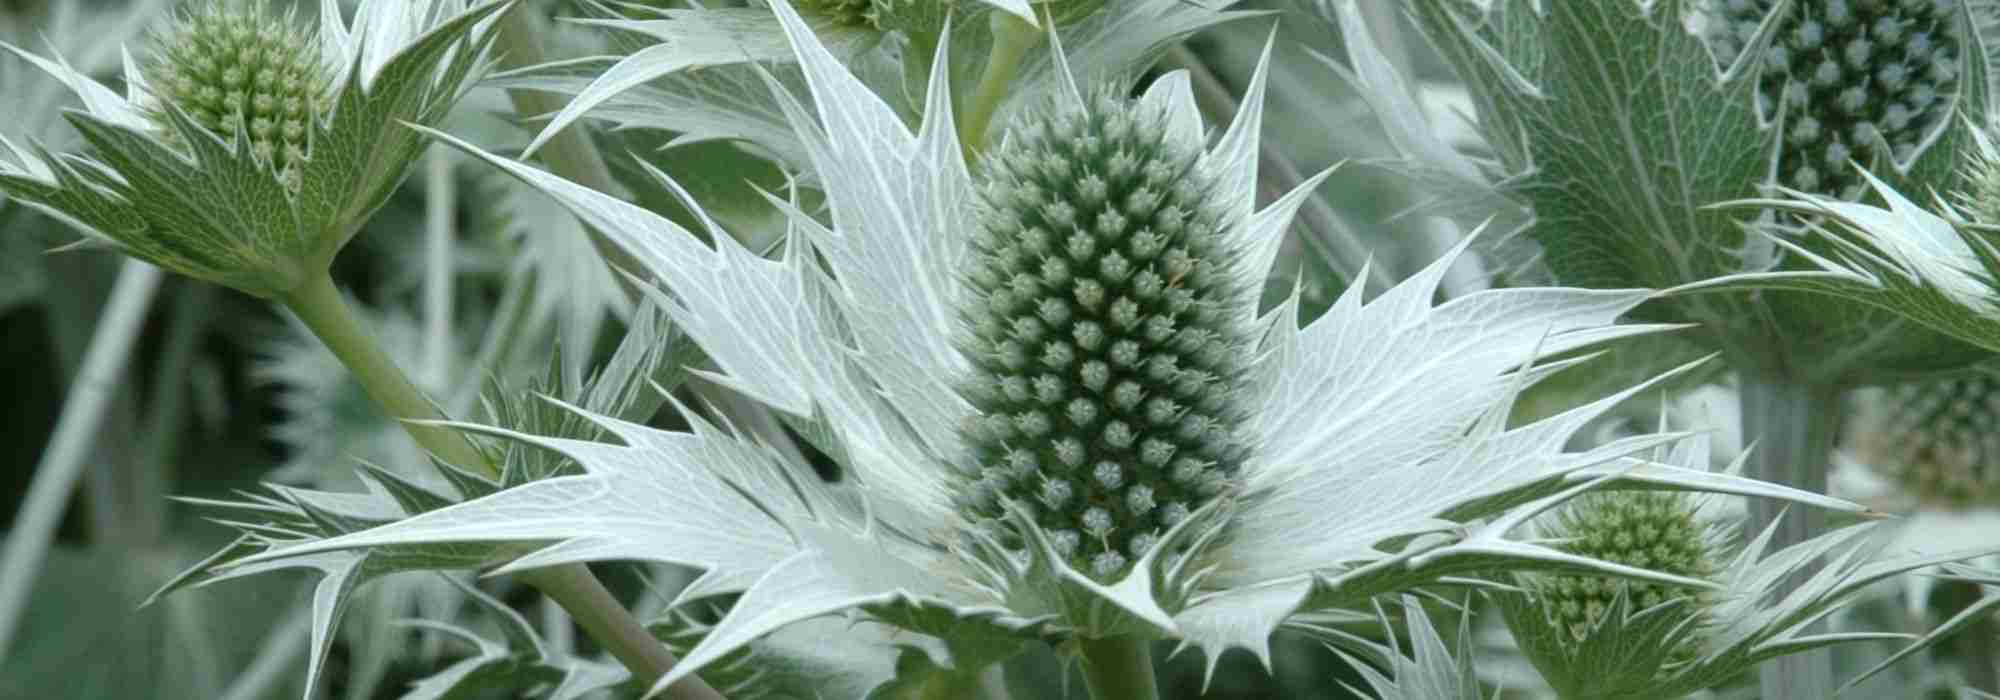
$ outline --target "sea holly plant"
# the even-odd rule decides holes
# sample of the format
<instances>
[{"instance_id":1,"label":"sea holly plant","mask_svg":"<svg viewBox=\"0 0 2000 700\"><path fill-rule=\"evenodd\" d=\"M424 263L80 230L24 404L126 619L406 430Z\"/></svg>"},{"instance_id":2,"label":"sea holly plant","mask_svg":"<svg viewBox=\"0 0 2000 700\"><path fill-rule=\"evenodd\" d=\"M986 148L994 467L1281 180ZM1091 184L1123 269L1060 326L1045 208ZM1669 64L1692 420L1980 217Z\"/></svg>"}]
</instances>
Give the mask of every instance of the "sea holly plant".
<instances>
[{"instance_id":1,"label":"sea holly plant","mask_svg":"<svg viewBox=\"0 0 2000 700\"><path fill-rule=\"evenodd\" d=\"M413 567L458 568L500 562L496 574L609 559L678 564L703 570L677 603L733 593L735 602L649 691L657 693L777 631L840 614L937 640L897 667L926 669L943 690L1033 642L1049 642L1080 663L1096 697L1155 698L1146 644L1170 638L1209 657L1242 648L1269 664L1269 637L1295 617L1497 569L1591 572L1703 588L1707 582L1580 556L1509 536L1526 518L1601 485L1725 491L1851 511L1853 504L1759 482L1627 457L1685 435L1646 435L1575 453L1563 447L1582 427L1643 386L1528 425L1508 427L1508 405L1521 388L1577 361L1542 363L1544 356L1664 328L1611 322L1651 297L1645 290L1507 289L1432 302L1451 256L1367 303L1353 288L1326 314L1301 327L1295 298L1261 312L1248 293L1273 264L1282 230L1319 177L1259 210L1253 200L1266 68L1260 65L1237 119L1210 145L1184 75L1161 78L1139 94L1078 82L1062 63L1041 110L1017 112L998 148L968 167L950 104L949 39L939 49L917 129L844 66L789 4L771 3L811 95L811 109L775 78L768 81L829 200L826 220L774 195L792 227L776 259L751 252L722 230L703 238L644 209L433 131L435 136L544 191L627 250L661 286L650 294L716 367L696 376L771 406L843 469L843 482L828 483L749 434L682 407L686 431L661 430L567 403L615 443L459 423L456 427L558 452L580 470L411 510L393 521L277 541L211 563L207 576L380 552Z\"/></svg>"},{"instance_id":2,"label":"sea holly plant","mask_svg":"<svg viewBox=\"0 0 2000 700\"><path fill-rule=\"evenodd\" d=\"M1742 520L1714 493L1620 491L1584 495L1531 526L1562 550L1603 560L1654 569L1712 583L1713 588L1693 588L1647 581L1624 581L1592 575L1517 573L1518 590L1490 592L1522 652L1561 698L1629 697L1671 699L1726 685L1771 659L1816 648L1884 641L1908 642L1896 659L1931 645L1946 628L1925 636L1864 632L1814 633L1808 624L1843 607L1877 583L1911 572L1993 552L1993 547L1910 555L1879 551L1878 535L1899 524L1871 519L1788 546L1774 546L1775 524L1752 535L1738 533ZM1711 462L1705 441L1688 441L1656 456L1661 462L1699 470ZM1862 681L1886 665L1855 676L1847 686ZM1741 470L1741 457L1724 470Z\"/></svg>"}]
</instances>

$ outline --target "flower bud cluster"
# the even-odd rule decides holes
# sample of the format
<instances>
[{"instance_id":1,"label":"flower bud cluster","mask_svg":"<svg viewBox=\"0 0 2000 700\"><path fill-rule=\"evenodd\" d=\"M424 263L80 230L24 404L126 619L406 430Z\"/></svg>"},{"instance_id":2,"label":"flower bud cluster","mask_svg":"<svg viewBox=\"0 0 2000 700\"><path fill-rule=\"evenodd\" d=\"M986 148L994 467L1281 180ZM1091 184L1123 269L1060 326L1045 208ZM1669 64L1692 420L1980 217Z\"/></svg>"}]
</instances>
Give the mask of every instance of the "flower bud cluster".
<instances>
[{"instance_id":1,"label":"flower bud cluster","mask_svg":"<svg viewBox=\"0 0 2000 700\"><path fill-rule=\"evenodd\" d=\"M1790 4L1761 60L1760 105L1773 118L1782 110L1784 131L1778 174L1781 183L1799 190L1857 200L1867 191L1849 161L1872 167L1910 160L1926 136L1950 116L1950 103L1957 93L1962 45L1959 0L1828 0ZM1777 0L1715 0L1710 40L1721 60L1733 61L1756 31Z\"/></svg>"},{"instance_id":2,"label":"flower bud cluster","mask_svg":"<svg viewBox=\"0 0 2000 700\"><path fill-rule=\"evenodd\" d=\"M977 369L961 391L980 413L964 429L977 474L959 498L960 509L976 524L1002 519L1007 501L1027 510L1076 569L1107 580L1147 553L1165 531L1225 491L1245 454L1238 394L1252 335L1235 313L1247 299L1246 286L1230 277L1232 253L1224 248L1227 213L1192 151L1171 141L1164 115L1111 95L1097 95L1085 109L1046 109L1030 115L983 164L985 183L963 316L967 329L960 346Z\"/></svg>"},{"instance_id":3,"label":"flower bud cluster","mask_svg":"<svg viewBox=\"0 0 2000 700\"><path fill-rule=\"evenodd\" d=\"M1983 506L2000 508L2000 380L1984 377L1970 377L1901 385L1885 391L1878 401L1867 402L1854 412L1849 431L1858 458L1899 483L1905 491L1931 506L1953 509Z\"/></svg>"},{"instance_id":4,"label":"flower bud cluster","mask_svg":"<svg viewBox=\"0 0 2000 700\"><path fill-rule=\"evenodd\" d=\"M1691 578L1706 578L1714 574L1709 541L1688 497L1676 492L1616 492L1586 495L1573 501L1558 518L1555 535L1568 540L1557 547L1571 554ZM1686 587L1597 576L1558 576L1539 581L1540 594L1550 607L1551 616L1571 640L1584 641L1613 610L1621 590L1632 613L1679 598L1692 600L1691 615L1706 616L1707 598L1699 590ZM1676 657L1696 651L1692 648L1675 651Z\"/></svg>"},{"instance_id":5,"label":"flower bud cluster","mask_svg":"<svg viewBox=\"0 0 2000 700\"><path fill-rule=\"evenodd\" d=\"M145 74L154 95L160 102L153 111L169 138L179 138L179 132L167 122L166 109L177 106L197 124L233 144L240 132L257 161L268 166L281 180L296 185L308 152L308 120L317 118L329 99L329 83L316 51L317 42L284 19L264 15L259 4L215 0L182 14L170 29L158 37L153 60Z\"/></svg>"}]
</instances>

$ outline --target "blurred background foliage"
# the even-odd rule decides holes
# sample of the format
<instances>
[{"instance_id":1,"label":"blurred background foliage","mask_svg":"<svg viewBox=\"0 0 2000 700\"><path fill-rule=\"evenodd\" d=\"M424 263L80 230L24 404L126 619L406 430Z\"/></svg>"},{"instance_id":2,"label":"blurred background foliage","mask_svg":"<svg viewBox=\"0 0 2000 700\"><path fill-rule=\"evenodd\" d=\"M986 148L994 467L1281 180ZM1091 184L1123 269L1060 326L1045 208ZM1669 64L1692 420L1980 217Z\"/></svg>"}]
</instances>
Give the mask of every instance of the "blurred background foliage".
<instances>
[{"instance_id":1,"label":"blurred background foliage","mask_svg":"<svg viewBox=\"0 0 2000 700\"><path fill-rule=\"evenodd\" d=\"M196 519L179 499L223 498L266 482L352 490L357 459L424 481L437 478L402 432L381 418L331 358L271 305L225 289L170 276L151 297L131 358L108 387L110 404L12 640L0 653L0 698L299 698L306 643L304 578L258 577L140 605L166 579L221 545L224 528ZM574 220L534 192L439 149L336 262L335 278L357 296L385 347L457 415L477 415L477 391L493 382L521 388L555 361L578 377L609 356L633 311ZM1283 167L1308 174L1342 161L1287 242L1268 299L1301 289L1307 317L1323 311L1359 272L1332 238L1359 240L1372 263L1371 290L1408 275L1460 241L1473 226L1376 162L1391 155L1372 115L1329 62L1344 62L1338 31L1305 2L1255 0L1238 6L1273 13L1207 31L1169 53L1158 69L1191 68L1210 122L1225 119L1275 25L1277 39L1264 137L1282 163L1265 163L1266 190L1284 191ZM119 258L94 251L47 252L76 240L61 223L0 199L0 382L12 401L0 423L0 524L15 522L117 275ZM393 698L473 649L435 633L398 624L408 618L451 621L491 634L460 590L434 575L380 581L346 620L321 695L339 699ZM782 222L757 191L787 192L785 173L729 143L665 146L674 134L636 129L592 133L629 198L701 231L679 199L637 168L639 157L671 175L729 231L757 248L776 242ZM44 47L107 79L117 72L120 43L138 44L171 0L0 0L0 39L21 47ZM1206 686L1213 698L1350 698L1359 679L1313 635L1285 634L1274 644L1274 676L1246 654L1226 656ZM1671 335L1635 340L1536 389L1521 406L1522 417L1548 414L1699 356ZM62 88L10 56L0 56L0 91L9 112L0 132L62 149L76 139L60 118ZM1735 426L1727 377L1696 373L1596 433L1603 439L1666 419L1680 426ZM1950 678L1992 673L1992 644L1946 646L1881 675L1855 697L1949 697ZM1443 111L1465 102L1450 73L1389 2L1363 2L1395 63L1426 86L1421 102ZM1843 616L1872 629L1922 631L1968 600L1965 591L1915 584L1892 586ZM1508 247L1507 221L1497 221L1441 292L1448 297L1492 285L1538 283L1530 252ZM460 104L447 129L489 149L515 153L529 139L500 90L484 89ZM1511 697L1536 697L1537 681L1492 614L1473 627L1484 678ZM1082 697L1081 681L1043 651L1012 660L1005 671L1020 698ZM589 650L555 609L501 580L478 584L523 612L557 648ZM544 44L556 58L622 53L618 38L550 21ZM663 601L689 577L683 570L600 565L598 573L627 591L651 586ZM1941 525L1912 524L1913 533L2000 533L1988 504L1948 509ZM1205 681L1198 655L1186 652L1159 666L1170 697L1196 697ZM1888 644L1848 648L1838 662L1850 675L1894 651ZM1851 464L1857 495L1894 500L1895 488ZM576 16L590 9L547 0L532 5L545 18ZM1448 635L1457 613L1440 604L1431 611ZM443 275L446 296L426 292ZM1900 513L1926 505L1896 501Z\"/></svg>"}]
</instances>

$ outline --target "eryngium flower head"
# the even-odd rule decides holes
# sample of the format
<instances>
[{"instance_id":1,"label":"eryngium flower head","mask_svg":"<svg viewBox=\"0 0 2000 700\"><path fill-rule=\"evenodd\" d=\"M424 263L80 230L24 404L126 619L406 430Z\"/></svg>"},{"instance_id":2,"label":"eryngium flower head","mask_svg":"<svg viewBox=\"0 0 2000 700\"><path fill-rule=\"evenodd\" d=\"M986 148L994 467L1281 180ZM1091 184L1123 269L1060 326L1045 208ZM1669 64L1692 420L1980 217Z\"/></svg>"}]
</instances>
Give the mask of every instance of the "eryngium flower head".
<instances>
[{"instance_id":1,"label":"eryngium flower head","mask_svg":"<svg viewBox=\"0 0 2000 700\"><path fill-rule=\"evenodd\" d=\"M1238 396L1251 334L1234 310L1246 302L1245 284L1226 273L1236 263L1225 242L1230 223L1213 180L1197 168L1198 153L1171 141L1164 112L1100 93L1088 110L1043 110L1015 127L1007 145L986 160L983 200L961 312L971 331L961 348L977 369L965 392L980 416L969 421L964 434L980 470L959 504L974 522L993 522L1005 516L1004 500L1025 504L1076 568L1107 579L1147 552L1160 535L1219 494L1245 456Z\"/></svg>"},{"instance_id":2,"label":"eryngium flower head","mask_svg":"<svg viewBox=\"0 0 2000 700\"><path fill-rule=\"evenodd\" d=\"M232 144L240 137L247 137L253 159L296 191L307 156L307 123L324 117L330 94L330 83L314 42L290 21L265 15L260 4L212 0L199 8L187 11L156 38L153 58L142 70L159 103L146 110L171 142L179 135L166 111L178 108L201 127Z\"/></svg>"},{"instance_id":3,"label":"eryngium flower head","mask_svg":"<svg viewBox=\"0 0 2000 700\"><path fill-rule=\"evenodd\" d=\"M1957 95L1963 25L1959 20L1958 0L1830 0L1823 2L1791 2L1777 22L1775 33L1760 53L1759 103L1767 115L1784 114L1782 144L1778 165L1779 181L1795 189L1858 200L1868 191L1850 161L1878 170L1892 162L1907 162L1924 140L1951 118L1953 96ZM1717 0L1709 30L1711 45L1724 63L1734 61L1778 3L1774 0Z\"/></svg>"},{"instance_id":4,"label":"eryngium flower head","mask_svg":"<svg viewBox=\"0 0 2000 700\"><path fill-rule=\"evenodd\" d=\"M1866 395L1851 414L1847 431L1856 458L1898 483L1903 491L1925 505L1945 509L2000 506L2000 381L1982 376L1905 384Z\"/></svg>"},{"instance_id":5,"label":"eryngium flower head","mask_svg":"<svg viewBox=\"0 0 2000 700\"><path fill-rule=\"evenodd\" d=\"M1551 536L1565 539L1558 549L1583 556L1705 580L1714 574L1713 541L1688 498L1676 492L1615 492L1582 496L1560 512ZM1648 581L1628 581L1598 576L1556 576L1535 578L1531 584L1540 592L1555 624L1576 642L1588 640L1610 615L1630 615L1680 598L1688 601L1687 608L1675 614L1702 626L1707 615L1707 592L1688 587ZM1698 653L1694 637L1686 637L1673 654L1685 661Z\"/></svg>"},{"instance_id":6,"label":"eryngium flower head","mask_svg":"<svg viewBox=\"0 0 2000 700\"><path fill-rule=\"evenodd\" d=\"M1700 586L1702 582L1580 557L1507 536L1521 520L1567 496L1566 481L1627 471L1619 456L1681 436L1645 436L1581 454L1561 451L1568 438L1631 391L1528 425L1508 427L1509 404L1521 384L1552 372L1538 358L1661 328L1612 324L1651 294L1644 290L1494 289L1436 303L1449 256L1364 304L1357 288L1303 327L1295 298L1265 313L1247 291L1271 269L1290 218L1324 176L1257 209L1255 171L1269 53L1249 83L1241 112L1210 146L1185 73L1157 79L1133 102L1087 95L1061 62L1048 114L1017 118L1010 145L978 173L994 184L983 202L954 125L948 44L939 50L916 130L836 58L785 1L772 2L812 94L811 108L774 78L773 97L795 129L828 205L823 217L776 198L792 229L779 259L751 252L725 230L700 238L655 213L445 136L440 137L544 191L632 253L671 293L655 297L716 366L705 378L769 406L843 469L842 483L826 483L755 438L689 413L687 431L662 431L579 408L617 442L506 434L569 456L585 474L525 483L359 533L273 546L217 567L260 567L321 552L391 545L508 547L511 569L607 558L670 561L706 570L681 596L742 596L658 688L781 626L845 610L917 634L975 643L948 645L954 669L976 669L1039 641L1114 637L1177 638L1214 656L1235 647L1266 657L1269 637L1294 614L1354 605L1471 570L1573 567ZM1813 499L1793 490L1669 467L1644 467L1659 482ZM968 482L1006 471L1004 511L967 501ZM1201 475L1175 483L1173 463L1191 455ZM1046 483L1069 483L1069 494L1042 493Z\"/></svg>"},{"instance_id":7,"label":"eryngium flower head","mask_svg":"<svg viewBox=\"0 0 2000 700\"><path fill-rule=\"evenodd\" d=\"M0 42L1 47L63 82L81 98L83 109L66 114L91 149L85 153L56 155L0 139L0 192L61 217L93 239L161 267L263 297L283 297L310 276L319 274L397 187L426 143L407 123L436 124L475 80L493 36L488 19L512 0L499 0L468 9L468 0L422 0L364 3L349 28L329 2L317 34L302 33L231 0L211 1L179 17L146 63L127 62L128 94L120 95L64 64Z\"/></svg>"}]
</instances>

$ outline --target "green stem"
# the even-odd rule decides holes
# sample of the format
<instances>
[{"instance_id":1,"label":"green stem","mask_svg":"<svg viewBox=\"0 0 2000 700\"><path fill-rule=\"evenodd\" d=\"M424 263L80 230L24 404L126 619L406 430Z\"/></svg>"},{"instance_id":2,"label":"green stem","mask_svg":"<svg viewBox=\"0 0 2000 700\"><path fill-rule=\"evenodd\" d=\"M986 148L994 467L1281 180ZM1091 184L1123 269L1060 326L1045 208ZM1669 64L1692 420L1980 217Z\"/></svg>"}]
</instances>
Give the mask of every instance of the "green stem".
<instances>
[{"instance_id":1,"label":"green stem","mask_svg":"<svg viewBox=\"0 0 2000 700\"><path fill-rule=\"evenodd\" d=\"M1750 477L1816 493L1826 492L1829 459L1840 416L1839 388L1803 382L1782 371L1762 370L1741 362L1740 399L1744 440L1756 443L1745 470ZM1761 667L1762 696L1768 700L1819 700L1833 696L1831 657L1824 649L1777 658ZM1771 544L1773 551L1804 541L1825 531L1825 513L1809 506L1786 509L1786 504L1770 499L1750 499L1746 533L1753 537L1774 521L1778 523Z\"/></svg>"},{"instance_id":2,"label":"green stem","mask_svg":"<svg viewBox=\"0 0 2000 700\"><path fill-rule=\"evenodd\" d=\"M623 664L643 686L649 688L668 672L678 661L670 651L633 618L629 612L581 563L528 571L518 575L521 580L538 589L561 605L588 634ZM696 676L689 676L666 689L662 697L672 700L725 700L724 696Z\"/></svg>"},{"instance_id":3,"label":"green stem","mask_svg":"<svg viewBox=\"0 0 2000 700\"><path fill-rule=\"evenodd\" d=\"M1041 36L1036 27L1007 12L992 12L990 23L993 41L985 66L964 113L958 121L959 138L967 161L972 163L985 149L992 120L1016 75L1027 52L1039 42Z\"/></svg>"},{"instance_id":4,"label":"green stem","mask_svg":"<svg viewBox=\"0 0 2000 700\"><path fill-rule=\"evenodd\" d=\"M67 395L54 430L38 464L0 554L0 657L4 657L13 635L22 619L36 578L69 503L72 492L96 444L109 438L98 431L109 407L120 394L122 376L162 277L160 269L129 259L123 265Z\"/></svg>"},{"instance_id":5,"label":"green stem","mask_svg":"<svg viewBox=\"0 0 2000 700\"><path fill-rule=\"evenodd\" d=\"M1157 700L1158 693L1149 651L1149 641L1128 636L1097 639L1082 639L1080 644L1086 681L1092 700Z\"/></svg>"},{"instance_id":6,"label":"green stem","mask_svg":"<svg viewBox=\"0 0 2000 700\"><path fill-rule=\"evenodd\" d=\"M321 273L310 277L282 300L350 371L373 402L391 417L400 420L405 430L423 447L448 462L498 478L498 470L463 436L448 428L408 422L442 420L444 415L377 346L355 317L327 274Z\"/></svg>"}]
</instances>

